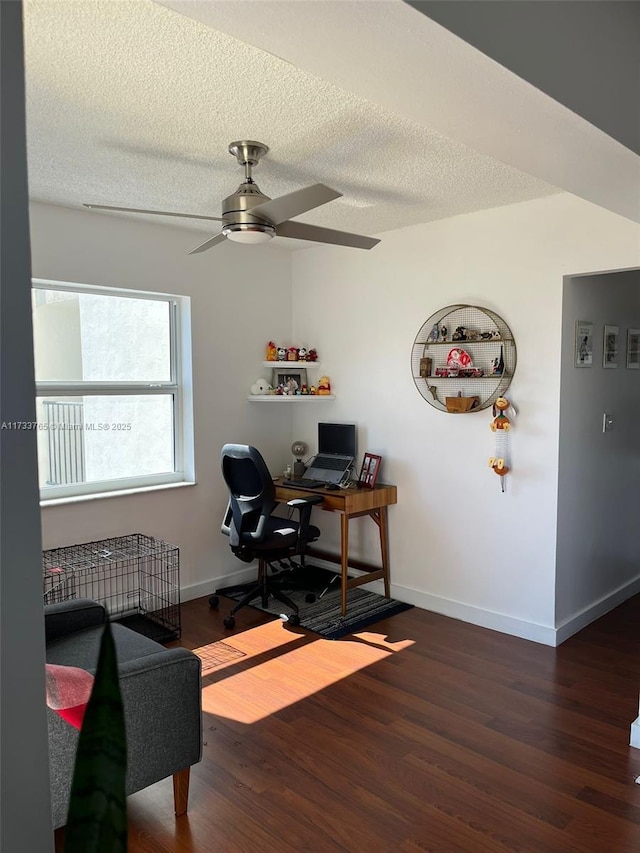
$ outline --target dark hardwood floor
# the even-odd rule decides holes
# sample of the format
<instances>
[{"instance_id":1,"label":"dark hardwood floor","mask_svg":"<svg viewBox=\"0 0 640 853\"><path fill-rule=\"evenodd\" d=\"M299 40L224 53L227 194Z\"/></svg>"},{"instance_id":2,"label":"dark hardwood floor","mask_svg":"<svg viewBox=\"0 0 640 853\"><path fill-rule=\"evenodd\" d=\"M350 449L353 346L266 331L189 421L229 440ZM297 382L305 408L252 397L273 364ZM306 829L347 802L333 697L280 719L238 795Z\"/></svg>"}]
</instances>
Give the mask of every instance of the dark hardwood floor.
<instances>
[{"instance_id":1,"label":"dark hardwood floor","mask_svg":"<svg viewBox=\"0 0 640 853\"><path fill-rule=\"evenodd\" d=\"M204 735L203 761L192 770L188 816L174 818L170 778L129 798L130 853L306 851L492 853L504 851L629 853L640 850L640 753L628 746L630 724L637 715L640 684L640 596L635 597L555 649L483 629L414 608L373 626L366 633L336 641L323 640L300 629L288 629L250 608L239 613L234 633L222 629L225 603L214 613L204 598L183 604L181 645L194 648L221 640L227 645L210 650L230 658L203 679Z\"/></svg>"}]
</instances>

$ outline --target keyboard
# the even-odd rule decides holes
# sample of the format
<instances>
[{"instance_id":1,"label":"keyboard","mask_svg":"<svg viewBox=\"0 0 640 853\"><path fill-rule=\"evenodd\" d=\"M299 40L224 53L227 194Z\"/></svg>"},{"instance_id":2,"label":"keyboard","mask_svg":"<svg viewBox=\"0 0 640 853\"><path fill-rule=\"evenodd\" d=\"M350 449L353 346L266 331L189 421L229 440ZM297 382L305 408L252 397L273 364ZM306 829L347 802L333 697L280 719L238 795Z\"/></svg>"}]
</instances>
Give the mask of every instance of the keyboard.
<instances>
[{"instance_id":1,"label":"keyboard","mask_svg":"<svg viewBox=\"0 0 640 853\"><path fill-rule=\"evenodd\" d=\"M318 455L313 462L312 467L315 467L327 470L344 470L348 467L345 459L339 459Z\"/></svg>"},{"instance_id":2,"label":"keyboard","mask_svg":"<svg viewBox=\"0 0 640 853\"><path fill-rule=\"evenodd\" d=\"M282 482L282 486L305 489L314 489L323 487L327 484L324 481L308 479L303 479L299 480L285 480Z\"/></svg>"}]
</instances>

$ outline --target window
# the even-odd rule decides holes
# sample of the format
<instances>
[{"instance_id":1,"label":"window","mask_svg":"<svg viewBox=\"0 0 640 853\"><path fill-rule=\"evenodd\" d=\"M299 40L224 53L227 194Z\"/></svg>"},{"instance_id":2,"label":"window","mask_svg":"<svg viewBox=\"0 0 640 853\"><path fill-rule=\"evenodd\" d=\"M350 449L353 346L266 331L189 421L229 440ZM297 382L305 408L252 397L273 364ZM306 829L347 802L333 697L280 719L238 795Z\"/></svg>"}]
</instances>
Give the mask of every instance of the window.
<instances>
[{"instance_id":1,"label":"window","mask_svg":"<svg viewBox=\"0 0 640 853\"><path fill-rule=\"evenodd\" d=\"M193 479L192 459L185 449L192 446L191 400L187 392L190 365L184 344L189 340L189 299L170 295L34 280L32 293L36 394L39 482L42 500L172 483Z\"/></svg>"}]
</instances>

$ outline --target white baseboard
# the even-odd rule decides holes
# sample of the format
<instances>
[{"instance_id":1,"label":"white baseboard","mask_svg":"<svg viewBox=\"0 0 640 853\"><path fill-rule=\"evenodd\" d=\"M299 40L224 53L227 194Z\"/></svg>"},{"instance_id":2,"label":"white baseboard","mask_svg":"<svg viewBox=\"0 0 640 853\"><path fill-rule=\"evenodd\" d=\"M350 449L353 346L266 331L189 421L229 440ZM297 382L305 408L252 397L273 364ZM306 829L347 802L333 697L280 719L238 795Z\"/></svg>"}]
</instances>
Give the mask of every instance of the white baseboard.
<instances>
[{"instance_id":1,"label":"white baseboard","mask_svg":"<svg viewBox=\"0 0 640 853\"><path fill-rule=\"evenodd\" d=\"M210 596L214 593L216 589L239 584L248 583L257 578L257 563L254 565L250 565L237 571L224 575L220 575L203 582L198 583L185 587L181 587L180 593L182 603L187 601L206 596Z\"/></svg>"},{"instance_id":2,"label":"white baseboard","mask_svg":"<svg viewBox=\"0 0 640 853\"><path fill-rule=\"evenodd\" d=\"M640 591L640 576L639 576L603 597L568 619L556 628L556 645L559 645L571 636Z\"/></svg>"},{"instance_id":3,"label":"white baseboard","mask_svg":"<svg viewBox=\"0 0 640 853\"><path fill-rule=\"evenodd\" d=\"M500 613L475 607L461 602L391 583L391 596L399 601L411 604L420 608L485 628L551 646L557 646L589 624L640 591L640 576L609 594L556 627L519 619ZM257 566L255 565L181 589L181 601L187 601L212 594L217 588L249 582L256 577ZM309 562L335 572L340 569L335 564L311 557ZM383 594L383 581L375 581L365 587L376 593ZM640 748L640 730L636 735ZM363 574L354 570L353 575Z\"/></svg>"},{"instance_id":4,"label":"white baseboard","mask_svg":"<svg viewBox=\"0 0 640 853\"><path fill-rule=\"evenodd\" d=\"M551 646L555 645L555 632L552 627L519 619L495 612L479 608L457 601L426 593L416 590L391 584L391 593L394 598L442 615L503 633Z\"/></svg>"},{"instance_id":5,"label":"white baseboard","mask_svg":"<svg viewBox=\"0 0 640 853\"><path fill-rule=\"evenodd\" d=\"M392 583L390 591L393 598L420 608L466 622L547 645L555 645L555 632L552 627L517 619L501 614L481 609L456 601ZM380 594L384 594L383 581L375 581L366 585L367 589ZM313 558L312 563L335 571L337 565ZM353 575L361 575L361 572L354 571Z\"/></svg>"}]
</instances>

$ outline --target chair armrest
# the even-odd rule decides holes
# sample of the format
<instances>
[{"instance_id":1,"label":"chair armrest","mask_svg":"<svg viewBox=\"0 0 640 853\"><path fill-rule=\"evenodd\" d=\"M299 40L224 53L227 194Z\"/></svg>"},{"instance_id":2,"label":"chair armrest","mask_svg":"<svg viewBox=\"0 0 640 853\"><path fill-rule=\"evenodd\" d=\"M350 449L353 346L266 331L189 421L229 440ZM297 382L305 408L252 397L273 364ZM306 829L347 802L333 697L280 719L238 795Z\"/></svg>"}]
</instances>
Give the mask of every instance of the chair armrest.
<instances>
[{"instance_id":1,"label":"chair armrest","mask_svg":"<svg viewBox=\"0 0 640 853\"><path fill-rule=\"evenodd\" d=\"M68 601L44 606L46 643L48 643L60 638L86 629L103 625L106 620L106 610L102 605L89 599L73 599Z\"/></svg>"},{"instance_id":2,"label":"chair armrest","mask_svg":"<svg viewBox=\"0 0 640 853\"><path fill-rule=\"evenodd\" d=\"M310 522L312 506L323 502L323 497L319 495L309 495L308 497L300 498L294 498L287 502L287 506L291 507L299 512L298 547L299 553L304 554L308 540L308 530Z\"/></svg>"}]
</instances>

